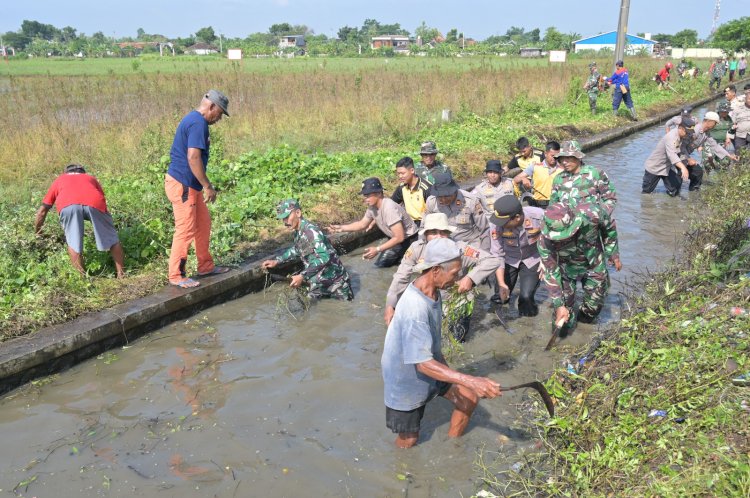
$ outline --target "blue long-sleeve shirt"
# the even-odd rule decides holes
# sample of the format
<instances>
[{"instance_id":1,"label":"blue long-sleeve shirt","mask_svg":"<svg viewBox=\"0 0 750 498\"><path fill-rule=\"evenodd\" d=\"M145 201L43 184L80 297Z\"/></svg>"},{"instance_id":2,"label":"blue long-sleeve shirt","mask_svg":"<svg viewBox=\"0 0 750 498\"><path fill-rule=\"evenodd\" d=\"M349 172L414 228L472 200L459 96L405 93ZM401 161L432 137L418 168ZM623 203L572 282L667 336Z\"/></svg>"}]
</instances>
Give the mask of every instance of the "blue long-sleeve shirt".
<instances>
[{"instance_id":1,"label":"blue long-sleeve shirt","mask_svg":"<svg viewBox=\"0 0 750 498\"><path fill-rule=\"evenodd\" d=\"M619 91L619 85L622 84L629 89L629 79L628 70L623 67L617 69L609 79L610 83L615 87L615 91Z\"/></svg>"}]
</instances>

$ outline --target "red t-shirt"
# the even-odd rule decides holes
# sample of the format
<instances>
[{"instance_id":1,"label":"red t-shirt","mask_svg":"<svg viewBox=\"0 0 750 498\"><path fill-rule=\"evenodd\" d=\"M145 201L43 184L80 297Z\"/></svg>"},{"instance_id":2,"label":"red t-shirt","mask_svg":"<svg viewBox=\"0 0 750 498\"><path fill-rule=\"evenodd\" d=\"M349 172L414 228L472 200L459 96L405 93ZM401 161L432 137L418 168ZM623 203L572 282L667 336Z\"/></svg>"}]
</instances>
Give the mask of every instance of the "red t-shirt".
<instances>
[{"instance_id":1,"label":"red t-shirt","mask_svg":"<svg viewBox=\"0 0 750 498\"><path fill-rule=\"evenodd\" d=\"M50 187L42 202L45 205L50 206L55 205L58 213L67 206L78 204L84 205L95 208L103 212L108 212L105 197L102 188L94 176L83 173L68 173L58 176Z\"/></svg>"},{"instance_id":2,"label":"red t-shirt","mask_svg":"<svg viewBox=\"0 0 750 498\"><path fill-rule=\"evenodd\" d=\"M658 73L659 77L662 82L666 82L669 78L670 77L670 73L666 68L662 68Z\"/></svg>"}]
</instances>

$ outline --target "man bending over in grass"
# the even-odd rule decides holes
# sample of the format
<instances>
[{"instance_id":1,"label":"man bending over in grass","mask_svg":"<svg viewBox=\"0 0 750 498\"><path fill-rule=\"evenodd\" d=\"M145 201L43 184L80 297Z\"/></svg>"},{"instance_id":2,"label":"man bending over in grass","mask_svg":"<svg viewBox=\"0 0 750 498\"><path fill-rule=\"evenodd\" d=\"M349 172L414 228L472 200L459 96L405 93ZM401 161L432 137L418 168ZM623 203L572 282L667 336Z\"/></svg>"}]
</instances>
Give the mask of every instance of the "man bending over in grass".
<instances>
[{"instance_id":1,"label":"man bending over in grass","mask_svg":"<svg viewBox=\"0 0 750 498\"><path fill-rule=\"evenodd\" d=\"M93 226L96 243L98 250L110 252L115 264L118 278L124 278L124 254L112 218L107 209L105 196L102 188L94 176L87 174L83 166L76 164L71 164L65 167L63 174L57 177L48 190L36 215L35 224L35 233L40 236L43 224L50 209L55 205L66 237L69 257L74 268L85 275L83 252L84 220L90 220Z\"/></svg>"}]
</instances>

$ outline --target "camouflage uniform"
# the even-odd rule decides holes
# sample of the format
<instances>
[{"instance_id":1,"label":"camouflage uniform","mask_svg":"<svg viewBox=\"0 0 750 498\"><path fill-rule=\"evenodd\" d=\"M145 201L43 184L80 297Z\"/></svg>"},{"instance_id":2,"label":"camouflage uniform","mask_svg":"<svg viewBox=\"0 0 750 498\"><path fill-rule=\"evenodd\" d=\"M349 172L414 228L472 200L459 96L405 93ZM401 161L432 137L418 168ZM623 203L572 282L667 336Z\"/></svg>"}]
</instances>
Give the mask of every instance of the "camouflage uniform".
<instances>
[{"instance_id":1,"label":"camouflage uniform","mask_svg":"<svg viewBox=\"0 0 750 498\"><path fill-rule=\"evenodd\" d=\"M583 202L573 209L563 204L552 204L545 213L542 237L538 244L539 255L544 269L542 278L546 285L554 308L565 305L571 314L565 328L570 331L575 327L577 319L574 311L576 282L580 279L584 292L583 301L580 307L580 320L590 322L599 314L608 291L610 282L606 264L607 258L619 257L616 224L606 211L595 203Z\"/></svg>"},{"instance_id":2,"label":"camouflage uniform","mask_svg":"<svg viewBox=\"0 0 750 498\"><path fill-rule=\"evenodd\" d=\"M431 167L428 168L421 160L415 167L415 173L429 188L434 184L434 175L437 173L451 173L450 167L441 162L436 160ZM439 152L434 142L429 141L421 143L420 155L427 154L436 154Z\"/></svg>"},{"instance_id":3,"label":"camouflage uniform","mask_svg":"<svg viewBox=\"0 0 750 498\"><path fill-rule=\"evenodd\" d=\"M294 231L294 243L281 255L274 259L279 263L301 258L304 268L301 273L304 281L308 283L308 295L312 298L332 297L343 300L353 300L353 294L349 275L341 262L337 253L327 237L319 227L304 218L300 218L299 228ZM277 209L277 218L286 218L291 210L299 208L296 201L288 200L282 202Z\"/></svg>"},{"instance_id":4,"label":"camouflage uniform","mask_svg":"<svg viewBox=\"0 0 750 498\"><path fill-rule=\"evenodd\" d=\"M709 89L712 89L714 84L716 84L716 91L721 87L721 81L726 71L726 65L720 60L713 63L710 69L710 78Z\"/></svg>"},{"instance_id":5,"label":"camouflage uniform","mask_svg":"<svg viewBox=\"0 0 750 498\"><path fill-rule=\"evenodd\" d=\"M593 62L589 64L591 72L586 82L585 87L588 97L590 107L592 114L596 113L597 100L600 89L600 82L601 76L597 68L596 63Z\"/></svg>"},{"instance_id":6,"label":"camouflage uniform","mask_svg":"<svg viewBox=\"0 0 750 498\"><path fill-rule=\"evenodd\" d=\"M451 172L450 168L446 165L440 161L436 161L431 168L428 168L421 162L415 165L415 173L420 179L423 182L429 187L434 183L434 174L437 173L447 172Z\"/></svg>"},{"instance_id":7,"label":"camouflage uniform","mask_svg":"<svg viewBox=\"0 0 750 498\"><path fill-rule=\"evenodd\" d=\"M615 188L611 185L607 174L601 169L591 166L582 164L578 172L574 174L564 171L556 176L553 181L550 199L550 204L561 202L567 205L575 206L578 202L595 202L604 207L608 215L612 216L617 200ZM573 156L581 159L586 156L581 151L580 146L577 141L565 141L561 146L560 153L555 157Z\"/></svg>"}]
</instances>

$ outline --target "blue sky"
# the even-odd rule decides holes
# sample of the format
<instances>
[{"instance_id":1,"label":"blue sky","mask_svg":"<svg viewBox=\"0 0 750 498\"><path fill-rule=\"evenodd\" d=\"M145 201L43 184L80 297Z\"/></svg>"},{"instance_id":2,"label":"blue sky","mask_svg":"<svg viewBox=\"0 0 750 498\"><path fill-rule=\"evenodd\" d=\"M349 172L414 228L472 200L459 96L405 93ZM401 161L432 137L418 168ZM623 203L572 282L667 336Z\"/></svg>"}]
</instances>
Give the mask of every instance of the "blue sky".
<instances>
[{"instance_id":1,"label":"blue sky","mask_svg":"<svg viewBox=\"0 0 750 498\"><path fill-rule=\"evenodd\" d=\"M586 36L616 29L620 0L528 0L524 1L492 0L316 0L182 0L169 2L161 0L129 0L114 2L103 0L39 0L11 1L2 6L0 18L0 32L19 30L22 20L27 19L54 25L59 28L69 25L89 35L100 30L107 36L134 36L140 26L148 33L158 33L171 37L188 36L202 27L212 26L216 32L229 37L243 37L252 32L265 32L274 23L306 24L317 33L333 37L341 26L361 26L365 18L373 18L382 23L399 23L411 32L423 21L444 33L454 27L468 36L479 40L495 34L503 34L511 26L523 27L528 30L538 27L543 31L549 26L554 26L564 32L576 32ZM673 33L685 28L697 30L701 39L710 33L715 0L631 0L629 32ZM750 0L722 0L721 22L750 14Z\"/></svg>"}]
</instances>

